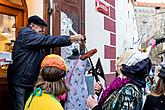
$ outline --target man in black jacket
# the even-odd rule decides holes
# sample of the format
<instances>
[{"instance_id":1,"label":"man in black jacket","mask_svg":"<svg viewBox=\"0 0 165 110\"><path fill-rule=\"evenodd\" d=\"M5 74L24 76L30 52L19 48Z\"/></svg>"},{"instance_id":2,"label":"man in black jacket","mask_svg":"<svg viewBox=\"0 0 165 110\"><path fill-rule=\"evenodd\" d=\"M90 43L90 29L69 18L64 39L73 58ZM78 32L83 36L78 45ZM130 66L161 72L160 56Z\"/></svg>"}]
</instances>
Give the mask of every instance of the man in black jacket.
<instances>
[{"instance_id":1,"label":"man in black jacket","mask_svg":"<svg viewBox=\"0 0 165 110\"><path fill-rule=\"evenodd\" d=\"M61 36L56 36L44 35L45 28L47 25L41 18L35 15L31 16L28 20L28 26L20 29L14 45L12 55L13 63L9 65L8 70L8 80L9 92L11 104L11 109L14 110L22 110L24 109L24 105L30 94L33 90L34 85L37 80L40 68L40 64L45 55L46 55L45 50L48 48L57 47L68 46L72 44L72 42L80 42L86 39L81 35Z\"/></svg>"}]
</instances>

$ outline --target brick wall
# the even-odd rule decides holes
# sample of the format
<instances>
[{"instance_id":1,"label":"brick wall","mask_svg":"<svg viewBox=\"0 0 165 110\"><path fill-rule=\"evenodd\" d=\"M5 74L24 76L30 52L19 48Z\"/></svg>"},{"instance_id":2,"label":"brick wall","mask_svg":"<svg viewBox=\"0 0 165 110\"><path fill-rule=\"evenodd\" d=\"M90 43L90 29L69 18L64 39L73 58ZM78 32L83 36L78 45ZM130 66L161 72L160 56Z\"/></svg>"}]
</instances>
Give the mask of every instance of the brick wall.
<instances>
[{"instance_id":1,"label":"brick wall","mask_svg":"<svg viewBox=\"0 0 165 110\"><path fill-rule=\"evenodd\" d=\"M116 24L115 9L115 0L105 0L106 2L110 4L110 16L104 16L104 30L108 31L109 33L110 40L110 44L108 45L104 45L104 58L109 60L110 65L109 69L110 68L109 72L110 73L106 74L106 85L112 82L112 81L115 77L115 73L116 67L115 68L116 52Z\"/></svg>"}]
</instances>

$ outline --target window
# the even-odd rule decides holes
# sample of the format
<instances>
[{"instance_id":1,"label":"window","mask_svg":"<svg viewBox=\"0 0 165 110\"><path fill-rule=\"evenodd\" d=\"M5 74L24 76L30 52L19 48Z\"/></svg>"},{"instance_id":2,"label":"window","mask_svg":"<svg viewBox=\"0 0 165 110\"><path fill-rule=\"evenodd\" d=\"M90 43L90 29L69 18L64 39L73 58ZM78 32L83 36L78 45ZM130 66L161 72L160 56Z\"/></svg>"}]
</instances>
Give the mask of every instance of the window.
<instances>
[{"instance_id":1,"label":"window","mask_svg":"<svg viewBox=\"0 0 165 110\"><path fill-rule=\"evenodd\" d=\"M0 52L5 52L3 51L7 52L11 52L12 51L12 47L16 37L15 38L15 33L16 29L15 24L16 23L15 16L12 16L4 14L0 14L0 45L1 43L0 48Z\"/></svg>"},{"instance_id":2,"label":"window","mask_svg":"<svg viewBox=\"0 0 165 110\"><path fill-rule=\"evenodd\" d=\"M15 40L19 29L27 24L27 8L25 0L0 0L0 78L2 77L6 77L6 69L7 71L8 64L12 62L11 55L12 50L13 48L14 42Z\"/></svg>"}]
</instances>

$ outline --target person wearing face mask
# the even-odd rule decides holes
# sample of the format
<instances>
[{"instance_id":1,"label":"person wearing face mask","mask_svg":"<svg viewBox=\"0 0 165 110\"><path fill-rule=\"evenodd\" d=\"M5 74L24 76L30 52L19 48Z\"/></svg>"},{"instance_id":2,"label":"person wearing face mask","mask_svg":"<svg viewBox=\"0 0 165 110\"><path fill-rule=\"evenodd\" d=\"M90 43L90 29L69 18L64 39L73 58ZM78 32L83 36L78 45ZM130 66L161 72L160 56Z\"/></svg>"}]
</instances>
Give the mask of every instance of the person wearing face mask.
<instances>
[{"instance_id":1,"label":"person wearing face mask","mask_svg":"<svg viewBox=\"0 0 165 110\"><path fill-rule=\"evenodd\" d=\"M146 85L146 80L145 80L149 73L151 69L151 65L152 65L150 58L146 55L137 50L133 50L129 49L129 50L124 51L119 58L116 63L117 67L117 71L118 75L111 84L110 83L102 93L101 96L98 102L93 96L89 96L86 101L89 108L93 110L142 110L143 103L144 89ZM97 82L94 86L94 88L96 92L101 92L98 90L102 90L99 84Z\"/></svg>"},{"instance_id":2,"label":"person wearing face mask","mask_svg":"<svg viewBox=\"0 0 165 110\"><path fill-rule=\"evenodd\" d=\"M21 28L16 39L13 49L12 56L13 63L9 65L7 72L8 83L9 89L9 93L11 104L11 109L14 110L23 110L24 106L24 105L30 94L33 90L34 84L36 83L40 68L40 65L43 58L50 52L46 51L51 49L49 48L56 47L68 46L70 45L74 42L78 42L80 43L85 40L84 36L80 35L81 34L77 35L64 36L66 35L60 36L56 36L44 35L45 29L47 25L39 16L35 15L28 18L28 26L26 27Z\"/></svg>"}]
</instances>

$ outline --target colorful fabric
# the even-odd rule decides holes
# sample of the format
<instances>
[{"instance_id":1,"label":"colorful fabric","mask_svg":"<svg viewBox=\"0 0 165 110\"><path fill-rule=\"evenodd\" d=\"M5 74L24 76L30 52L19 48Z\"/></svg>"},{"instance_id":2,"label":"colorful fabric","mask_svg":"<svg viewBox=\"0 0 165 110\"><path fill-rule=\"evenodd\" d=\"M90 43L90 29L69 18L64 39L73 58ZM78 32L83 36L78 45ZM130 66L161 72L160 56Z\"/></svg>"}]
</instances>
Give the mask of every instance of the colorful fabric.
<instances>
[{"instance_id":1,"label":"colorful fabric","mask_svg":"<svg viewBox=\"0 0 165 110\"><path fill-rule=\"evenodd\" d=\"M42 90L39 88L37 88L32 94L27 101L25 106L24 110L64 110L60 103L53 95L42 93Z\"/></svg>"},{"instance_id":2,"label":"colorful fabric","mask_svg":"<svg viewBox=\"0 0 165 110\"><path fill-rule=\"evenodd\" d=\"M102 107L103 110L140 110L142 109L143 99L143 91L139 88L133 84L128 84L124 86L119 90L114 91L107 99L104 103Z\"/></svg>"},{"instance_id":3,"label":"colorful fabric","mask_svg":"<svg viewBox=\"0 0 165 110\"><path fill-rule=\"evenodd\" d=\"M88 61L89 60L83 60L85 61L79 60L75 68L74 69L73 74L70 79L70 81L67 86L68 86L69 90L68 94L67 95L67 100L65 104L65 110L89 110L86 104L86 99L88 95L87 88L85 80L85 72L89 69L90 65ZM78 59L70 59L66 58L65 60L68 67L68 70L66 75L66 79L67 81L70 75L70 71L71 73L72 69L74 66L77 60Z\"/></svg>"},{"instance_id":4,"label":"colorful fabric","mask_svg":"<svg viewBox=\"0 0 165 110\"><path fill-rule=\"evenodd\" d=\"M100 105L102 105L107 98L108 98L111 93L117 90L118 90L125 85L131 82L130 81L128 78L122 79L119 77L118 77L108 86L107 87L103 92L99 102Z\"/></svg>"}]
</instances>

